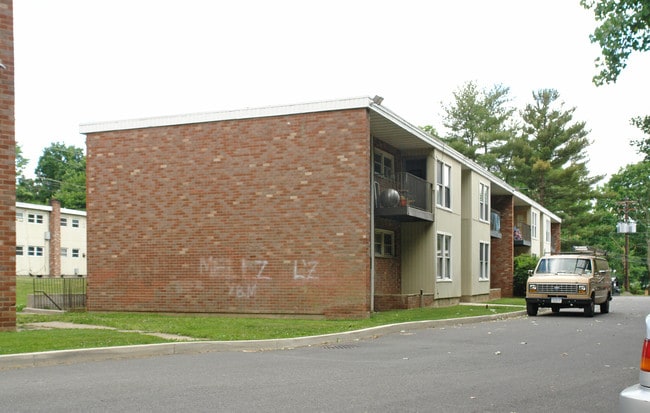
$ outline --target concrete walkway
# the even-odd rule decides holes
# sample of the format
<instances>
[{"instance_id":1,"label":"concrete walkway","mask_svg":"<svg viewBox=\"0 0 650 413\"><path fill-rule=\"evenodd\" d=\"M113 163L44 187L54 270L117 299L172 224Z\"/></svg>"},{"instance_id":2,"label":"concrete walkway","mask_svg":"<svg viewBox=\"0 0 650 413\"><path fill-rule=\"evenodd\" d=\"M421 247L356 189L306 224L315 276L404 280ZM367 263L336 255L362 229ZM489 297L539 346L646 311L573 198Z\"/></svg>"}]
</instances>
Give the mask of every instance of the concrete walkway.
<instances>
[{"instance_id":1,"label":"concrete walkway","mask_svg":"<svg viewBox=\"0 0 650 413\"><path fill-rule=\"evenodd\" d=\"M9 355L0 355L0 370L20 368L47 366L97 361L149 357L182 354L191 354L232 351L249 352L292 349L301 347L324 346L377 338L383 335L406 332L426 328L437 328L492 321L525 316L525 310L509 313L463 318L427 321L420 321L379 326L355 331L305 337L282 339L226 341L202 341L187 337L171 335L164 337L178 342L154 344L52 351ZM108 327L94 326L55 322L31 323L34 328L113 328ZM153 333L128 330L130 332L155 335L161 337L160 333Z\"/></svg>"}]
</instances>

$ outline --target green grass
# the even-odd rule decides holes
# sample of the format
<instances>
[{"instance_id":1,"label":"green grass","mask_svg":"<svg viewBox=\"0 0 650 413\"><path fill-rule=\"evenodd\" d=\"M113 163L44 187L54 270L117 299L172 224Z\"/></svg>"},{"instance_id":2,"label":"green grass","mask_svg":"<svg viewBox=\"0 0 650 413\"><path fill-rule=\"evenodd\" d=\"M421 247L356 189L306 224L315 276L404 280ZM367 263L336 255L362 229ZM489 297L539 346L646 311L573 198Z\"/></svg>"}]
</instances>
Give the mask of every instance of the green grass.
<instances>
[{"instance_id":1,"label":"green grass","mask_svg":"<svg viewBox=\"0 0 650 413\"><path fill-rule=\"evenodd\" d=\"M356 320L326 320L314 319L233 317L213 315L177 315L145 313L97 312L71 312L56 314L35 314L17 313L18 332L0 332L0 354L12 354L55 350L157 343L172 341L152 336L125 331L155 332L181 335L203 340L251 340L300 337L356 330L375 326L414 321L460 318L511 312L522 309L511 305L525 306L524 299L500 299L487 305L468 306L464 305L439 308L427 308L379 312L366 319ZM117 330L70 329L34 330L29 323L56 321L109 327ZM19 311L26 306L27 295L32 293L32 279L28 277L17 277L17 307Z\"/></svg>"},{"instance_id":2,"label":"green grass","mask_svg":"<svg viewBox=\"0 0 650 413\"><path fill-rule=\"evenodd\" d=\"M156 332L182 335L204 340L249 340L299 337L349 331L376 326L413 321L460 318L511 312L521 308L491 304L490 305L470 306L460 305L451 307L388 311L373 314L368 319L354 320L328 320L273 318L251 318L208 315L175 315L144 313L127 313L73 312L57 314L17 314L18 332L0 332L0 354L12 354L54 350L156 343L172 341L147 335L124 331ZM68 329L34 330L30 323L42 322L59 321L80 324L96 325L114 328L120 330Z\"/></svg>"}]
</instances>

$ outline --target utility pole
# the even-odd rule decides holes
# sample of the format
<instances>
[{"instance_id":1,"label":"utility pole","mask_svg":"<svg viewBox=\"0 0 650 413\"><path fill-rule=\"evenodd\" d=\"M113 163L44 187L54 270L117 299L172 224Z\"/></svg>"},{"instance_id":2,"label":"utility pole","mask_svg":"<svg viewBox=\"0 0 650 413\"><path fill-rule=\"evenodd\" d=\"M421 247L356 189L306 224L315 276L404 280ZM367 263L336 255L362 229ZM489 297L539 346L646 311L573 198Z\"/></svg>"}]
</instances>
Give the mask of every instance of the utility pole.
<instances>
[{"instance_id":1,"label":"utility pole","mask_svg":"<svg viewBox=\"0 0 650 413\"><path fill-rule=\"evenodd\" d=\"M624 255L624 288L626 292L629 292L629 233L636 233L636 223L634 220L630 220L629 212L633 210L632 205L636 203L626 198L624 201L618 202L622 209L623 215L623 221L617 224L617 231L620 233L624 233L625 238Z\"/></svg>"}]
</instances>

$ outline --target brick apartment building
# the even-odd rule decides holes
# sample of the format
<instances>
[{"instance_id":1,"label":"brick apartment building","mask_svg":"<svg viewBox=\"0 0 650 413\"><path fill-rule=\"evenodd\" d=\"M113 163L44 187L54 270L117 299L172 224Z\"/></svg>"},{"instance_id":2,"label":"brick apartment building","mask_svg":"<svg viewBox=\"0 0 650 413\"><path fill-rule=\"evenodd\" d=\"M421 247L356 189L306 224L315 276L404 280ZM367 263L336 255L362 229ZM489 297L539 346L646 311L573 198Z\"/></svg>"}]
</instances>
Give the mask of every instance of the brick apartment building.
<instances>
[{"instance_id":1,"label":"brick apartment building","mask_svg":"<svg viewBox=\"0 0 650 413\"><path fill-rule=\"evenodd\" d=\"M560 219L492 174L409 123L372 98L351 99L213 113L205 113L80 125L87 139L88 309L99 311L133 311L299 315L335 317L366 317L370 312L396 308L451 305L463 301L485 301L493 294L512 295L513 257L520 253L541 254L559 249Z\"/></svg>"},{"instance_id":2,"label":"brick apartment building","mask_svg":"<svg viewBox=\"0 0 650 413\"><path fill-rule=\"evenodd\" d=\"M14 67L13 4L11 0L0 0L0 7L0 172L0 225L0 331L13 331L16 327L15 249L15 223L14 219L15 197L15 151L14 92Z\"/></svg>"}]
</instances>

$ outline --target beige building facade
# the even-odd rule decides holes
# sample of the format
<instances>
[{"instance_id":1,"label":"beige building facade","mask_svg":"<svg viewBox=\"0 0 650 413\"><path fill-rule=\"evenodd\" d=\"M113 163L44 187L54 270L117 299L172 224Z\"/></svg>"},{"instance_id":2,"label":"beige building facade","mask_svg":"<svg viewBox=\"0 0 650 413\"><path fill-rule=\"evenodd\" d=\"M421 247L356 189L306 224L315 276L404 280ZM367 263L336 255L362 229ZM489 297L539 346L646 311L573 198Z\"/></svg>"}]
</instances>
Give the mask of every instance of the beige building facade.
<instances>
[{"instance_id":1,"label":"beige building facade","mask_svg":"<svg viewBox=\"0 0 650 413\"><path fill-rule=\"evenodd\" d=\"M50 206L17 202L16 207L16 275L41 276L83 276L87 275L86 260L86 211L60 208L58 202L53 202Z\"/></svg>"}]
</instances>

